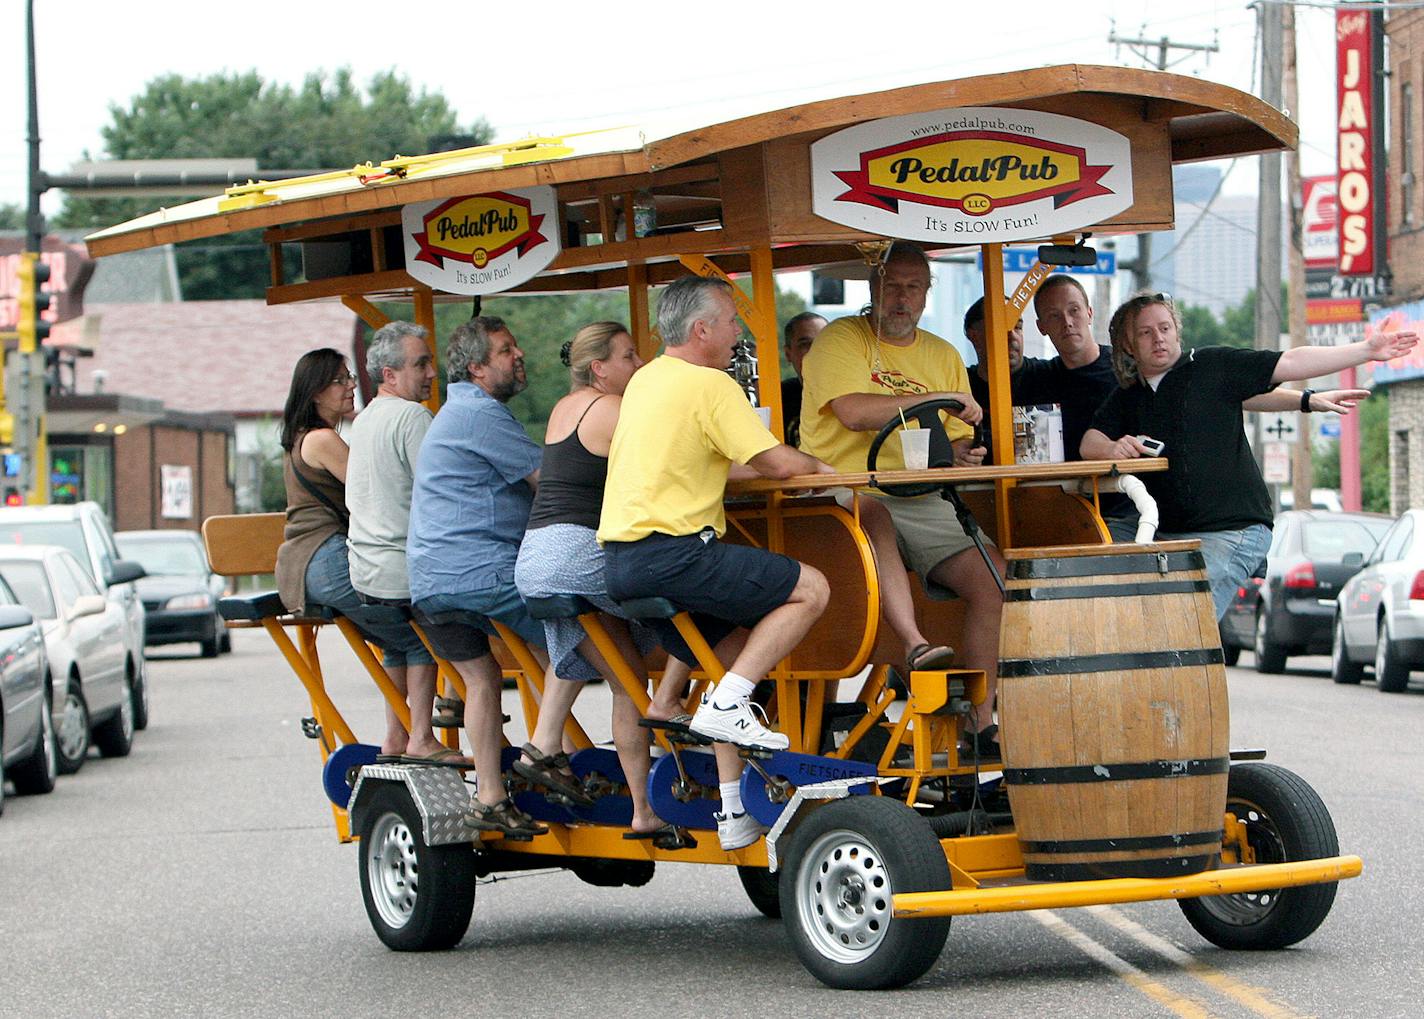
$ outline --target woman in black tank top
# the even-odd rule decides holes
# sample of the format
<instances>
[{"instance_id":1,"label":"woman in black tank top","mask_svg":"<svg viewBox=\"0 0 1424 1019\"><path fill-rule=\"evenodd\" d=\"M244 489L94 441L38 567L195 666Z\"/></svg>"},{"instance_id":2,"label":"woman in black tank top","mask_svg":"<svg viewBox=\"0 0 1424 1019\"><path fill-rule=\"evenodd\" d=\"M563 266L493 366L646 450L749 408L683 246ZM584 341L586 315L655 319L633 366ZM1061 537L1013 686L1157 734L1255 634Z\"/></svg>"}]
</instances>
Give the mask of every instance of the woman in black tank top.
<instances>
[{"instance_id":1,"label":"woman in black tank top","mask_svg":"<svg viewBox=\"0 0 1424 1019\"><path fill-rule=\"evenodd\" d=\"M540 480L515 572L516 585L524 597L578 594L605 611L604 623L626 661L646 685L648 678L643 655L653 647L651 635L641 628L630 631L604 587L602 552L596 540L610 449L623 391L642 361L625 326L601 321L582 328L561 354L571 373L571 392L551 410ZM577 620L544 620L550 657L558 676L579 674L567 665L575 656L604 675L613 694L613 735L634 808L630 836L673 844L679 836L650 810L646 790L649 767L648 730L640 727L640 710L590 643ZM678 696L686 678L686 667L671 661L648 712L650 717L666 719L683 712ZM531 743L558 748L566 716L541 711Z\"/></svg>"}]
</instances>

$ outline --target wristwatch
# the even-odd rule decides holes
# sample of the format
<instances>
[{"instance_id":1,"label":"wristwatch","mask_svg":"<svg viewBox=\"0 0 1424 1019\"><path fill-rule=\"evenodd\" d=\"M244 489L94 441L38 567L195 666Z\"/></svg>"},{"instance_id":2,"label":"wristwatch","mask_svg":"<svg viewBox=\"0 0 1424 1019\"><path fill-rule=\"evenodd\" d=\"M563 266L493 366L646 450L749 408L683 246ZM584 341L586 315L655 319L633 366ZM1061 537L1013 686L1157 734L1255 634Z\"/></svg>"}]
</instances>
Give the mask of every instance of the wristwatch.
<instances>
[{"instance_id":1,"label":"wristwatch","mask_svg":"<svg viewBox=\"0 0 1424 1019\"><path fill-rule=\"evenodd\" d=\"M1306 389L1301 393L1300 412L1307 414L1312 412L1310 405L1310 400L1317 392L1310 389Z\"/></svg>"}]
</instances>

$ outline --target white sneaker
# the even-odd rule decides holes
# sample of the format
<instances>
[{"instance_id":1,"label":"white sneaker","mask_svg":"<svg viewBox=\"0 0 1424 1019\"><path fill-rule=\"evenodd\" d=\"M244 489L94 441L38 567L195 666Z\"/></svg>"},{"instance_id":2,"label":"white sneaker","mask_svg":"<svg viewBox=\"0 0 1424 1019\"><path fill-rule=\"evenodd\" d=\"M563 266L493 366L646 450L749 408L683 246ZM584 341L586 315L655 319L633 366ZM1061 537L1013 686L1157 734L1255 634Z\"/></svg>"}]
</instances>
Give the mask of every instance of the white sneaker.
<instances>
[{"instance_id":1,"label":"white sneaker","mask_svg":"<svg viewBox=\"0 0 1424 1019\"><path fill-rule=\"evenodd\" d=\"M740 746L759 749L784 750L789 748L789 738L766 727L753 713L749 698L743 698L730 708L715 707L710 692L703 695L702 701L689 726L691 731L714 741L731 743Z\"/></svg>"},{"instance_id":2,"label":"white sneaker","mask_svg":"<svg viewBox=\"0 0 1424 1019\"><path fill-rule=\"evenodd\" d=\"M729 851L745 847L755 842L769 830L755 820L749 813L736 813L729 816L719 812L714 812L714 817L717 822L719 843L723 850Z\"/></svg>"}]
</instances>

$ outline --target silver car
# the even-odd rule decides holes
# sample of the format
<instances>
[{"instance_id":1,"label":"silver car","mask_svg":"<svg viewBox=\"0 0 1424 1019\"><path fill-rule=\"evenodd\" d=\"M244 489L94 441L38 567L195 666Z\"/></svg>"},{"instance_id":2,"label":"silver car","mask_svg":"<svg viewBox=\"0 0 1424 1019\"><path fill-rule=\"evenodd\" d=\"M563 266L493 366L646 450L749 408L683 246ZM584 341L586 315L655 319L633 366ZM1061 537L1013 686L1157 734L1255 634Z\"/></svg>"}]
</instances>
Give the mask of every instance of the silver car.
<instances>
[{"instance_id":1,"label":"silver car","mask_svg":"<svg viewBox=\"0 0 1424 1019\"><path fill-rule=\"evenodd\" d=\"M1332 676L1337 683L1358 683L1367 664L1373 664L1378 689L1387 692L1400 692L1407 686L1411 669L1424 668L1424 510L1408 510L1396 520L1364 561L1363 568L1345 584L1338 597L1332 645Z\"/></svg>"}]
</instances>

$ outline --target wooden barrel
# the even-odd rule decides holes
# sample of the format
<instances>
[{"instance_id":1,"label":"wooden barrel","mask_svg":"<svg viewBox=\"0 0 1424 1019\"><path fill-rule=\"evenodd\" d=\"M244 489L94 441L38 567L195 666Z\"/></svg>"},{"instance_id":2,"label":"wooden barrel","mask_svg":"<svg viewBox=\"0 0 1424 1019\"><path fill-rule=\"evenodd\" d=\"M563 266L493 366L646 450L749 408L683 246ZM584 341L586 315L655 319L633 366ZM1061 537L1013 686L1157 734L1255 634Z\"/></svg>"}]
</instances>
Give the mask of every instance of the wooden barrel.
<instances>
[{"instance_id":1,"label":"wooden barrel","mask_svg":"<svg viewBox=\"0 0 1424 1019\"><path fill-rule=\"evenodd\" d=\"M1215 867L1221 843L1229 759L1228 699L1218 630L1198 541L1180 541L1143 545L1077 546L1009 551L999 670L998 701L1005 780L1029 879L1076 880L1112 877L1169 877Z\"/></svg>"}]
</instances>

